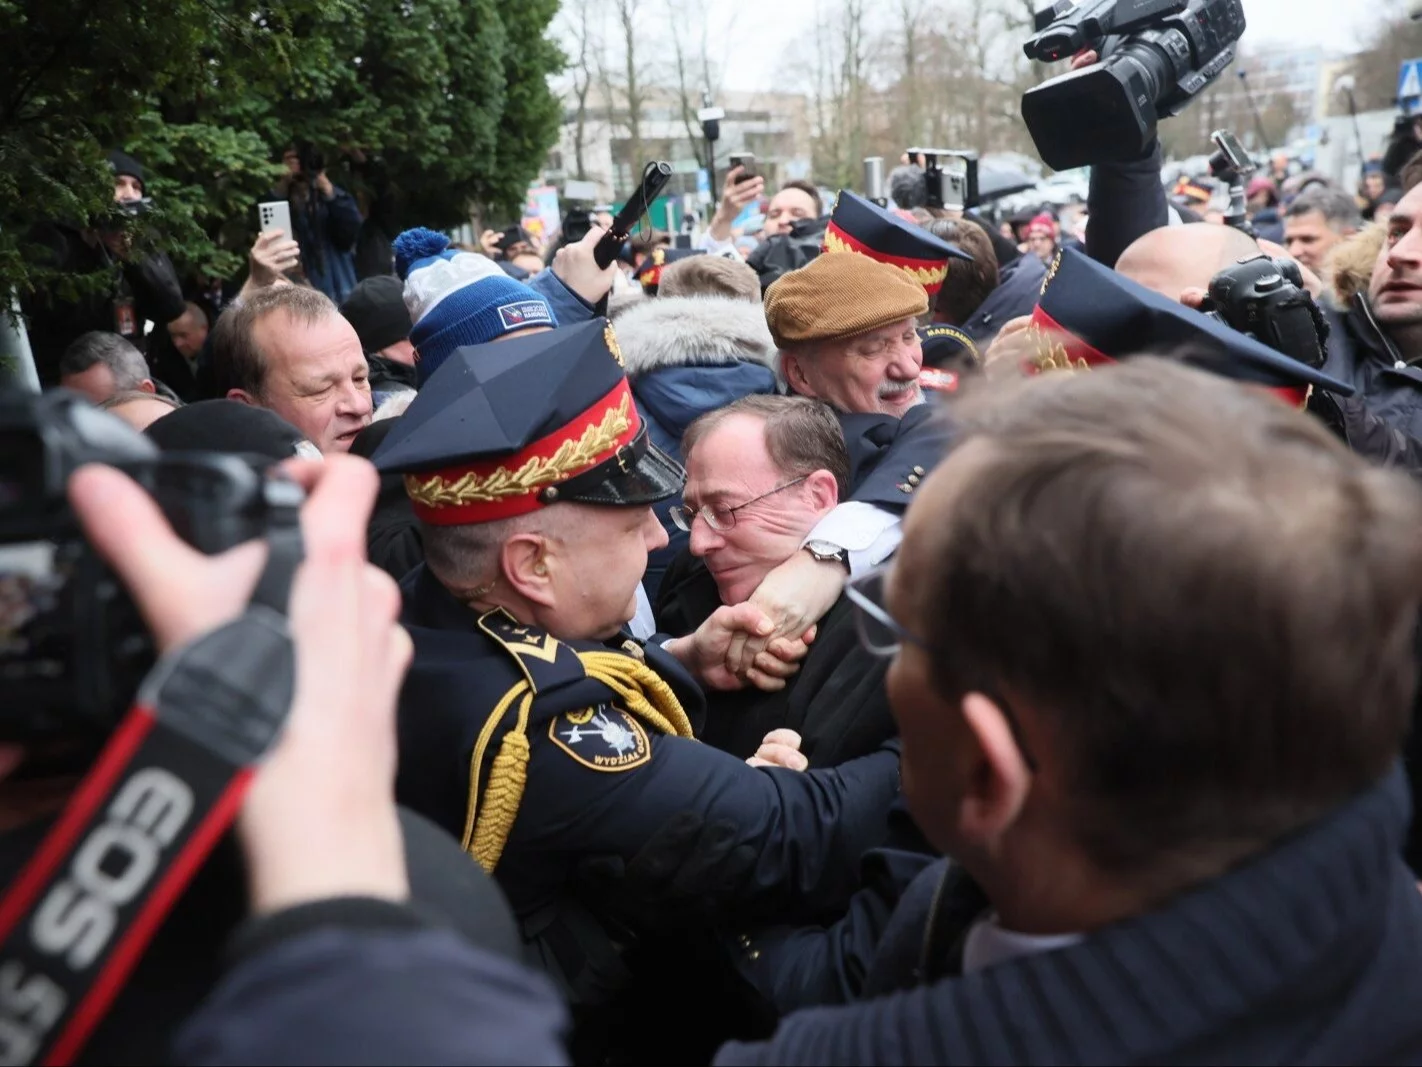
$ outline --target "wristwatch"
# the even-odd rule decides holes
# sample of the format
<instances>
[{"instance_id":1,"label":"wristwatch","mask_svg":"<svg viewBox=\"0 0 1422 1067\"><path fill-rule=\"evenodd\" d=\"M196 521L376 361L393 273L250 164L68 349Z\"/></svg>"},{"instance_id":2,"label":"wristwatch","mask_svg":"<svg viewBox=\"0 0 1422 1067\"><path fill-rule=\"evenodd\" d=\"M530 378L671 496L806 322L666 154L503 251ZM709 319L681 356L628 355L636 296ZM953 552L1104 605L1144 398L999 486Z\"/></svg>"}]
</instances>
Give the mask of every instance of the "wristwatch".
<instances>
[{"instance_id":1,"label":"wristwatch","mask_svg":"<svg viewBox=\"0 0 1422 1067\"><path fill-rule=\"evenodd\" d=\"M823 540L809 540L803 546L817 562L835 562L849 568L848 552L846 549L831 542Z\"/></svg>"}]
</instances>

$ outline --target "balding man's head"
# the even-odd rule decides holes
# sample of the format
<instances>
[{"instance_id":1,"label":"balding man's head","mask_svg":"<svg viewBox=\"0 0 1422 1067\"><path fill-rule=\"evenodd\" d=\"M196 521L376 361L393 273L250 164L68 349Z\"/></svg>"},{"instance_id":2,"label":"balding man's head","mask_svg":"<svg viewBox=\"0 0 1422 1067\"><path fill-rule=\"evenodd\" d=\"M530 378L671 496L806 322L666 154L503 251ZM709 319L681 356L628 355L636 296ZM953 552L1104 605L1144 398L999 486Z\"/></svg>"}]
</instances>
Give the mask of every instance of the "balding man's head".
<instances>
[{"instance_id":1,"label":"balding man's head","mask_svg":"<svg viewBox=\"0 0 1422 1067\"><path fill-rule=\"evenodd\" d=\"M1241 259L1259 255L1260 249L1254 240L1232 227L1203 223L1155 229L1139 238L1123 252L1116 266L1117 271L1140 284L1173 300L1178 300L1186 288L1206 289L1216 273Z\"/></svg>"}]
</instances>

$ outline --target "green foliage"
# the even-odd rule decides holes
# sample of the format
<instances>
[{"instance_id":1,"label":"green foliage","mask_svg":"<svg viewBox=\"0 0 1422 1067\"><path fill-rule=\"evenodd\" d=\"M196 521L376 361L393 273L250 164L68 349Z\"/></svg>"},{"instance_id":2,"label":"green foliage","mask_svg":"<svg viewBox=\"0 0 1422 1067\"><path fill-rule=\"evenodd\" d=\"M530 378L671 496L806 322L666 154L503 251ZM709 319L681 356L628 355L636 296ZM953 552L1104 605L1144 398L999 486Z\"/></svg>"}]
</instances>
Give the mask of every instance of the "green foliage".
<instances>
[{"instance_id":1,"label":"green foliage","mask_svg":"<svg viewBox=\"0 0 1422 1067\"><path fill-rule=\"evenodd\" d=\"M356 192L389 197L401 206L401 223L449 227L467 221L472 205L487 202L512 211L556 136L559 107L546 81L563 63L558 48L544 37L558 0L529 0L516 6L489 0L289 0L267 4L230 0L0 0L0 40L5 41L6 73L0 88L0 293L56 284L66 291L107 280L56 278L24 239L36 223L58 221L81 228L113 220L112 184L103 160L106 149L120 144L146 165L155 210L140 222L141 240L168 250L181 270L226 277L240 268L255 230L254 203L268 197L281 174L280 151L294 140L309 141L325 154L332 181Z\"/></svg>"},{"instance_id":2,"label":"green foliage","mask_svg":"<svg viewBox=\"0 0 1422 1067\"><path fill-rule=\"evenodd\" d=\"M502 15L509 38L502 65L508 94L498 131L497 170L484 198L511 211L524 200L526 160L543 157L548 148L547 131L558 129L563 105L548 88L546 75L562 71L566 59L558 46L545 37L546 28L558 9L560 0L524 0L506 5Z\"/></svg>"}]
</instances>

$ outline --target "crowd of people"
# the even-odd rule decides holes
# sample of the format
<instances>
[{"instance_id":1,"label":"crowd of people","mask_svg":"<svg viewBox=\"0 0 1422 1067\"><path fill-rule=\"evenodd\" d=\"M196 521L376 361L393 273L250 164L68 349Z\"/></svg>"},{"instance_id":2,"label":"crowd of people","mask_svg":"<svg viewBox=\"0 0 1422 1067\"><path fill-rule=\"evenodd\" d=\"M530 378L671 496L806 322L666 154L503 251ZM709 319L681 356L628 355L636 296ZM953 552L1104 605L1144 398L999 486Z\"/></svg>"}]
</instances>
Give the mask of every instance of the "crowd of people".
<instances>
[{"instance_id":1,"label":"crowd of people","mask_svg":"<svg viewBox=\"0 0 1422 1067\"><path fill-rule=\"evenodd\" d=\"M23 310L39 379L115 416L162 453L222 453L300 492L301 561L280 587L281 535L211 556L195 550L131 477L91 463L69 479L68 500L85 535L132 595L162 656L135 699L164 722L183 700L282 705L286 724L257 769L237 820L185 891L158 892L99 1001L48 1001L13 953L15 929L61 853L46 838L94 811L98 788L46 751L0 742L7 894L0 906L2 1040L13 1062L427 1063L1421 1062L1422 836L1411 830L1422 570L1422 157L1367 166L1357 194L1277 160L1247 187L1249 224L1229 225L1206 175L1165 185L1157 146L1137 159L1094 166L1086 204L995 220L930 205L924 169L905 159L883 201L730 171L706 232L692 248L636 238L605 268L594 254L610 219L543 249L517 225L465 247L422 227L395 236L386 273L356 268L360 209L305 148L286 155L294 230L257 236L240 286L180 280L166 255L133 253L122 236L56 224L41 235L63 269L109 270L110 289L30 294ZM1241 312L1219 277L1263 255L1272 272ZM112 152L116 202L144 200L143 165ZM764 228L739 234L734 222L760 201ZM131 805L126 816L156 832L165 814Z\"/></svg>"}]
</instances>

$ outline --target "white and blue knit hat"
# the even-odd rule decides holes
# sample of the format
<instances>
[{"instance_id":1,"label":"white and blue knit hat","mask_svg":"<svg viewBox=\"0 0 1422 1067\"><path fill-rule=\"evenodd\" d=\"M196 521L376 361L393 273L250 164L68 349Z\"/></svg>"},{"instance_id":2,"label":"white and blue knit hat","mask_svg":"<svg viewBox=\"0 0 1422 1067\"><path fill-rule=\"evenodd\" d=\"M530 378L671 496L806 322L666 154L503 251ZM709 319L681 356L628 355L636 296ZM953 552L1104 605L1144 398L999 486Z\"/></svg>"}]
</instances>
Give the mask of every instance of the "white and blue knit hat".
<instances>
[{"instance_id":1,"label":"white and blue knit hat","mask_svg":"<svg viewBox=\"0 0 1422 1067\"><path fill-rule=\"evenodd\" d=\"M420 385L459 347L481 344L532 327L554 327L558 325L549 305L537 292L507 276L500 267L482 255L450 250L447 236L421 227L401 233L393 243L397 272L404 281L404 301L413 323L410 339L418 354L417 374Z\"/></svg>"}]
</instances>

